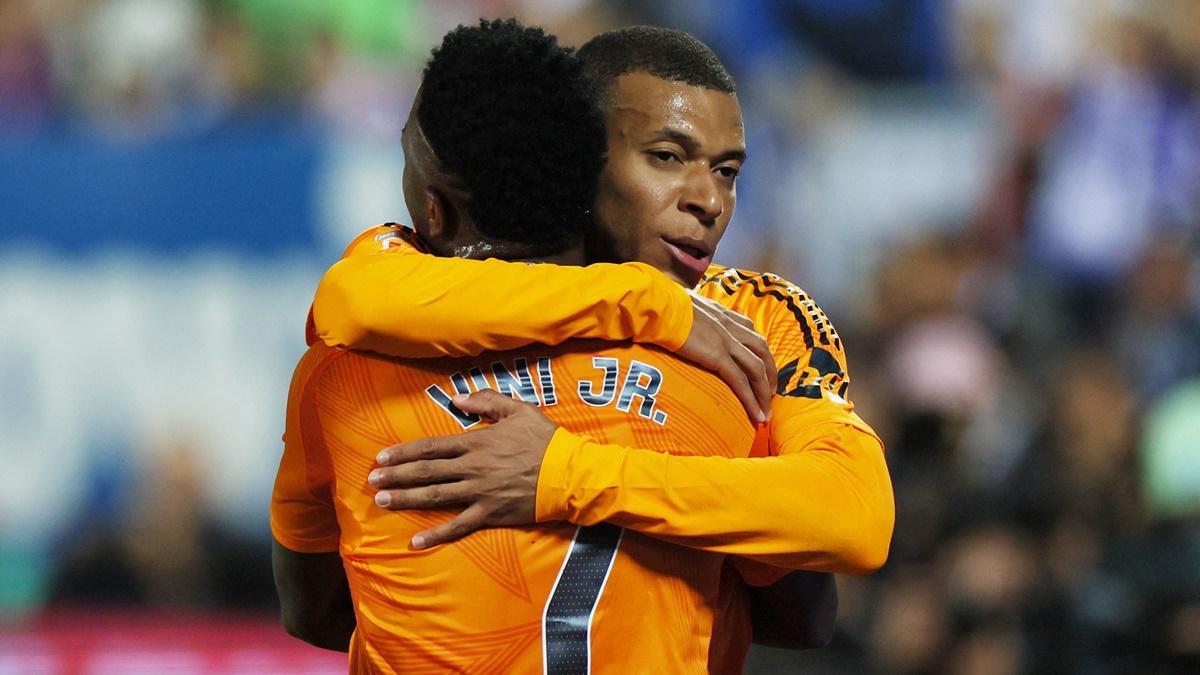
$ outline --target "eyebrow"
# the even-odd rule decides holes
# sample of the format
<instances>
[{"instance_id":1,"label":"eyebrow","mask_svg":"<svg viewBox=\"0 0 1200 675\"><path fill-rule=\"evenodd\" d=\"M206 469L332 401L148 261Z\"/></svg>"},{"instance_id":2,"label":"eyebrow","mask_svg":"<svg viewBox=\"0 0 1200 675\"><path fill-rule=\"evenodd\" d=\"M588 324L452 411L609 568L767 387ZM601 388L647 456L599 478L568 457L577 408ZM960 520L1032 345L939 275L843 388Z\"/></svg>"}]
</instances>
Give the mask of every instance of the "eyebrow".
<instances>
[{"instance_id":1,"label":"eyebrow","mask_svg":"<svg viewBox=\"0 0 1200 675\"><path fill-rule=\"evenodd\" d=\"M656 132L656 134L680 145L690 151L695 151L701 147L700 141L687 132L671 127L663 127ZM731 160L745 161L747 156L745 148L736 148L722 153L713 159L716 164Z\"/></svg>"}]
</instances>

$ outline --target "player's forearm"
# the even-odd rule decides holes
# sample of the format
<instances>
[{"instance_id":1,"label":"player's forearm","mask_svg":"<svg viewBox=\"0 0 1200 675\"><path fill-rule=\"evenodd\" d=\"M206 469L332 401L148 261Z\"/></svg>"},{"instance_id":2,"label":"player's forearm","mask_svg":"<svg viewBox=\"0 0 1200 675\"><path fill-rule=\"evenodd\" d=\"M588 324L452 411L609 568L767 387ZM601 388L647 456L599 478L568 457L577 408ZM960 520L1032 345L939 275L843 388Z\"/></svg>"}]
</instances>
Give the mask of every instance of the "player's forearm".
<instances>
[{"instance_id":1,"label":"player's forearm","mask_svg":"<svg viewBox=\"0 0 1200 675\"><path fill-rule=\"evenodd\" d=\"M834 576L826 573L803 571L794 571L767 587L748 587L753 629L753 641L760 645L792 649L807 649L827 646L831 640L835 629L838 600Z\"/></svg>"},{"instance_id":2,"label":"player's forearm","mask_svg":"<svg viewBox=\"0 0 1200 675\"><path fill-rule=\"evenodd\" d=\"M356 622L350 591L340 557L336 552L308 554L291 551L276 541L273 548L272 562L276 586L280 601L282 620L285 629L289 634L315 646L346 653Z\"/></svg>"},{"instance_id":3,"label":"player's forearm","mask_svg":"<svg viewBox=\"0 0 1200 675\"><path fill-rule=\"evenodd\" d=\"M828 423L806 440L804 450L776 457L736 458L667 455L651 451L603 444L560 430L543 460L537 494L537 520L566 520L583 526L605 521L685 546L742 556L783 568L862 574L877 570L886 559L894 518L892 493L881 446L875 436L850 424Z\"/></svg>"},{"instance_id":4,"label":"player's forearm","mask_svg":"<svg viewBox=\"0 0 1200 675\"><path fill-rule=\"evenodd\" d=\"M485 351L504 351L535 343L554 345L571 338L628 339L676 350L685 341L692 322L691 302L685 290L648 266L635 264L577 267L441 258L426 254L389 252L351 256L334 265L320 281L313 307L317 334L326 344L413 358L475 355Z\"/></svg>"}]
</instances>

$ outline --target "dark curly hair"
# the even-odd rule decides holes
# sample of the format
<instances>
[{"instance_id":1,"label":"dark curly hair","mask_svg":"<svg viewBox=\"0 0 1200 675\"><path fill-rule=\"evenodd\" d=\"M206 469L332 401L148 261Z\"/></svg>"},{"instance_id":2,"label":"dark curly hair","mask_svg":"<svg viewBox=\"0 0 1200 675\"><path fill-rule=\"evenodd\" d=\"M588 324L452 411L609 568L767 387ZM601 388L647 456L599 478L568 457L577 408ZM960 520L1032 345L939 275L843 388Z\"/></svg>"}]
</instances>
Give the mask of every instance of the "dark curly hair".
<instances>
[{"instance_id":1,"label":"dark curly hair","mask_svg":"<svg viewBox=\"0 0 1200 675\"><path fill-rule=\"evenodd\" d=\"M482 20L478 26L460 26L446 35L425 68L418 114L419 123L444 171L455 176L468 195L466 208L480 234L495 240L525 244L538 253L554 253L582 235L592 222L590 215L606 144L603 124L592 89L571 49L560 47L555 36L511 20Z\"/></svg>"},{"instance_id":2,"label":"dark curly hair","mask_svg":"<svg viewBox=\"0 0 1200 675\"><path fill-rule=\"evenodd\" d=\"M633 26L607 31L596 36L579 48L578 57L583 63L585 72L599 92L607 92L617 77L634 72L644 72L662 79L706 88L728 94L736 94L734 79L711 49L697 38L683 31L651 26Z\"/></svg>"}]
</instances>

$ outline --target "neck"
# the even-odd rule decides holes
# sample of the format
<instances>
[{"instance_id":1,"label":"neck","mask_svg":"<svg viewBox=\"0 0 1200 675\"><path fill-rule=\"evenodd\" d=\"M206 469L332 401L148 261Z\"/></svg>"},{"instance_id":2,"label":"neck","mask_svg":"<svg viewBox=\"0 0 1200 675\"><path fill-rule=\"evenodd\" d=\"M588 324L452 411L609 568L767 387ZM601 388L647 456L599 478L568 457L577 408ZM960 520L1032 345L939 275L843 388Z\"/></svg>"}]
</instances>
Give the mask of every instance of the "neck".
<instances>
[{"instance_id":1,"label":"neck","mask_svg":"<svg viewBox=\"0 0 1200 675\"><path fill-rule=\"evenodd\" d=\"M571 245L562 251L551 254L539 254L529 247L509 242L498 242L486 240L469 241L454 244L446 255L470 259L482 259L493 258L517 262L540 263L547 263L563 265L581 266L585 264L584 248L582 242Z\"/></svg>"}]
</instances>

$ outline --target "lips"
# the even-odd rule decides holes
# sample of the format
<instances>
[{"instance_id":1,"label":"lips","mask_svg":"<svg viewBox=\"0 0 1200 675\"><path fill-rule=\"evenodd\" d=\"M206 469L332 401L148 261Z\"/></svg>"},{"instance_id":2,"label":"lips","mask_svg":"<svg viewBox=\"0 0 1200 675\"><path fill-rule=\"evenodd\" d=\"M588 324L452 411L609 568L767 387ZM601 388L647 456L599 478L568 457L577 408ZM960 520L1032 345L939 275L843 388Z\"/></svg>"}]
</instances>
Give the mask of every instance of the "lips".
<instances>
[{"instance_id":1,"label":"lips","mask_svg":"<svg viewBox=\"0 0 1200 675\"><path fill-rule=\"evenodd\" d=\"M712 252L704 247L703 242L687 239L669 239L663 238L675 261L699 277L703 275L711 263Z\"/></svg>"}]
</instances>

